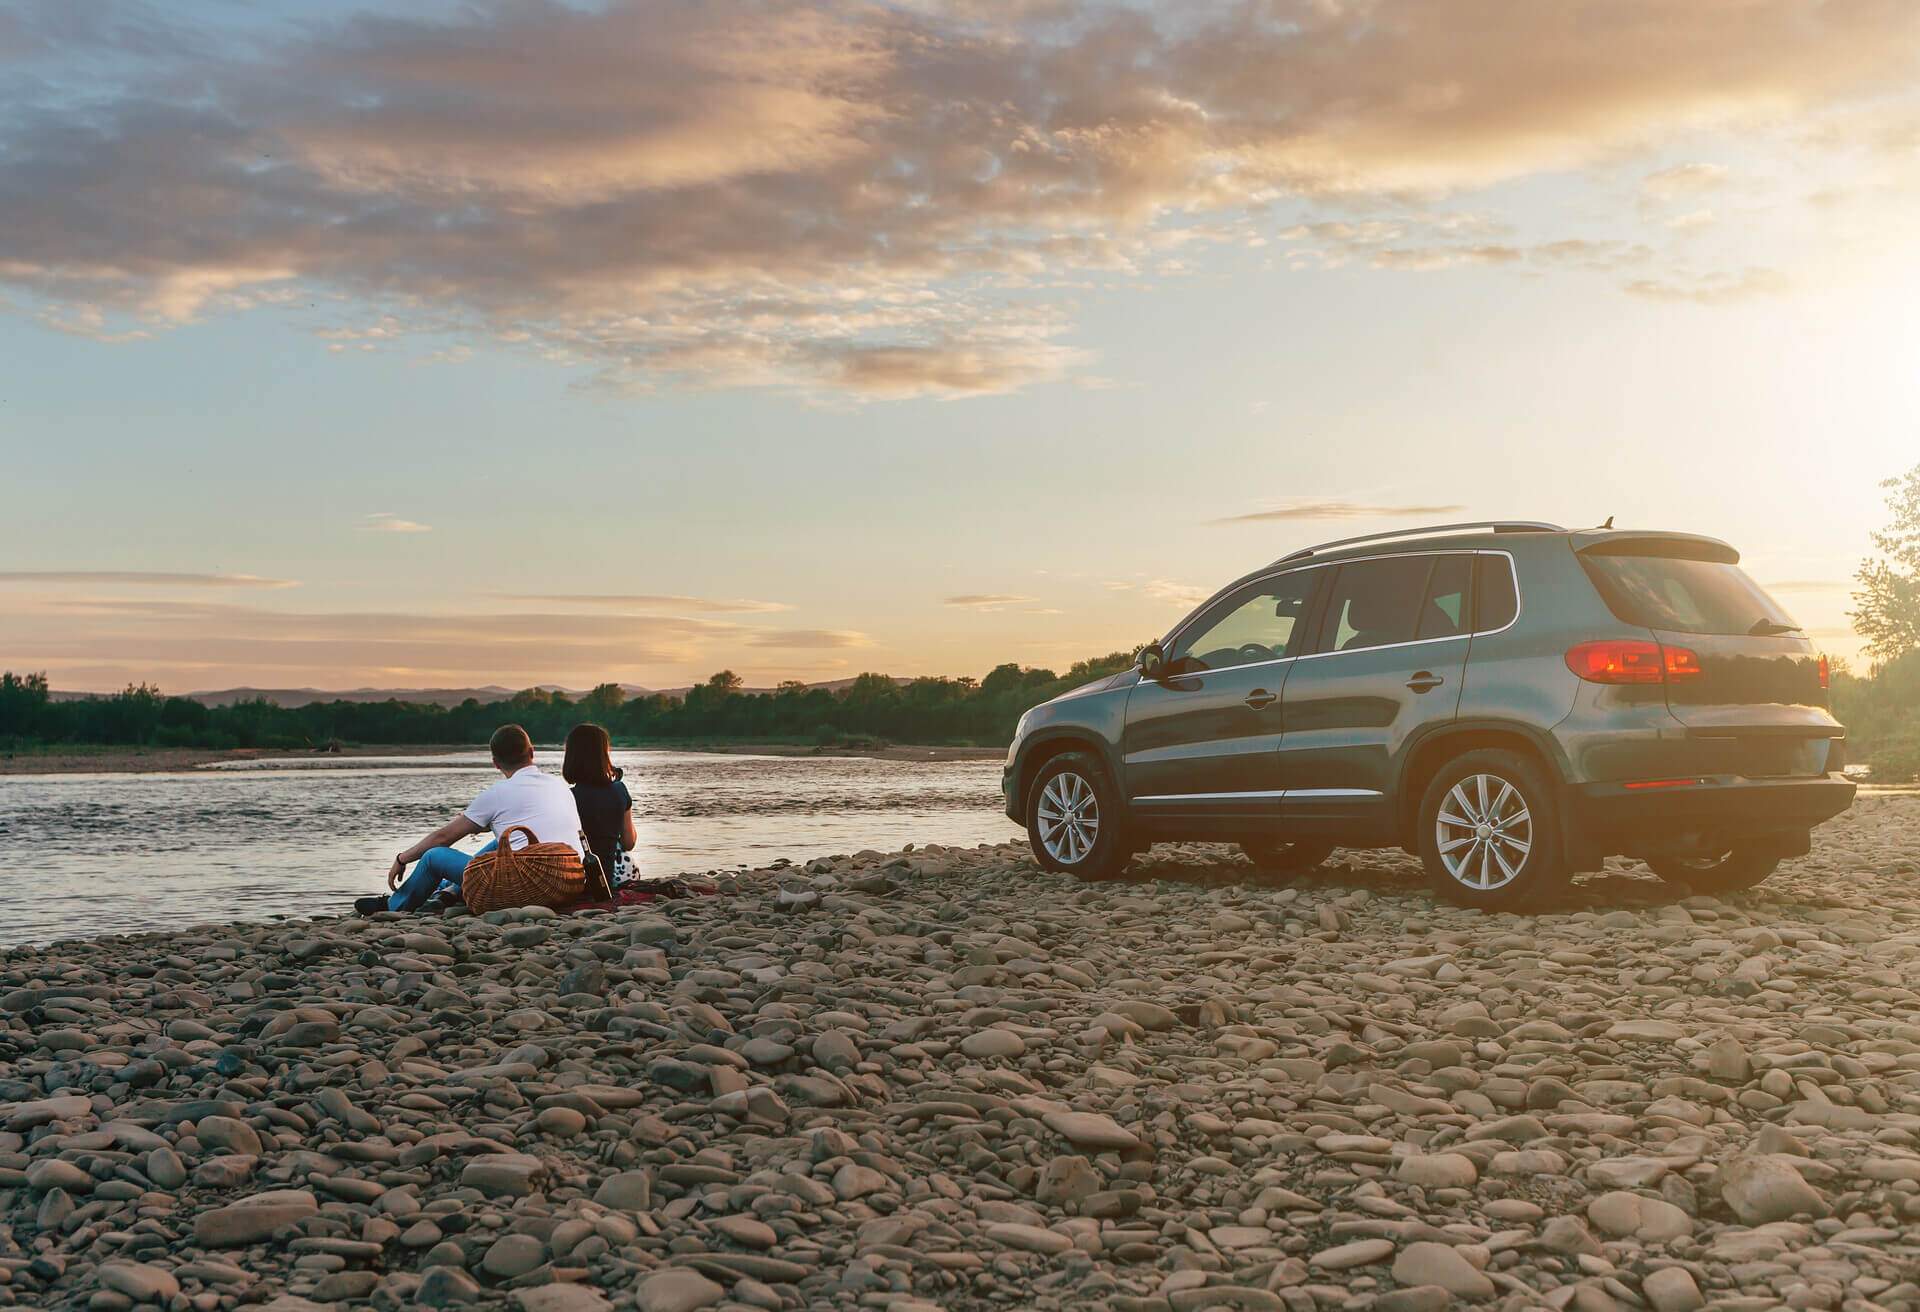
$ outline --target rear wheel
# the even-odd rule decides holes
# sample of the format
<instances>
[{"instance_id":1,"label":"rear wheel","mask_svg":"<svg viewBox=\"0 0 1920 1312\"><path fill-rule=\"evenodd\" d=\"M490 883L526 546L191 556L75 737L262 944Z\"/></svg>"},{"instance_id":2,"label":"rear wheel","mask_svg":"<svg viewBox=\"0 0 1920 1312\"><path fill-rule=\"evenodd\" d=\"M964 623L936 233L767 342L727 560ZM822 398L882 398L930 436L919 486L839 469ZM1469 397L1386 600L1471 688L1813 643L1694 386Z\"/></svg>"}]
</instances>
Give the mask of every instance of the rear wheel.
<instances>
[{"instance_id":1,"label":"rear wheel","mask_svg":"<svg viewBox=\"0 0 1920 1312\"><path fill-rule=\"evenodd\" d=\"M1753 888L1773 873L1781 858L1762 849L1736 847L1719 855L1706 857L1663 856L1648 858L1647 863L1662 880L1708 893L1736 892Z\"/></svg>"},{"instance_id":2,"label":"rear wheel","mask_svg":"<svg viewBox=\"0 0 1920 1312\"><path fill-rule=\"evenodd\" d=\"M1311 841L1297 841L1253 840L1239 843L1241 851L1261 872L1275 874L1291 874L1304 872L1322 865L1335 849L1333 844Z\"/></svg>"},{"instance_id":3,"label":"rear wheel","mask_svg":"<svg viewBox=\"0 0 1920 1312\"><path fill-rule=\"evenodd\" d=\"M1027 794L1026 819L1030 845L1043 868L1090 880L1114 878L1123 872L1132 852L1122 828L1119 800L1099 761L1089 753L1068 752L1044 763Z\"/></svg>"},{"instance_id":4,"label":"rear wheel","mask_svg":"<svg viewBox=\"0 0 1920 1312\"><path fill-rule=\"evenodd\" d=\"M1468 752L1443 767L1428 786L1420 811L1420 852L1430 880L1439 895L1461 904L1489 909L1510 909L1537 902L1564 889L1572 874L1560 850L1557 795L1542 766L1520 754L1495 748Z\"/></svg>"}]
</instances>

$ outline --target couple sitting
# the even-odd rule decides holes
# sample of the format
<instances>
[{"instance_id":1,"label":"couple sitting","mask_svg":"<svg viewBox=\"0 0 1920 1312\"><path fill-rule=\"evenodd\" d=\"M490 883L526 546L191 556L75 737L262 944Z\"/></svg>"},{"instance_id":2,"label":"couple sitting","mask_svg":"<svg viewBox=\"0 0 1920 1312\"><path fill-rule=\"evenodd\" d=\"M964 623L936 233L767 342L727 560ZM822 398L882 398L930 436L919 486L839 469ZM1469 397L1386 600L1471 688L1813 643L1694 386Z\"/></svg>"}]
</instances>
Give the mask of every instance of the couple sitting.
<instances>
[{"instance_id":1,"label":"couple sitting","mask_svg":"<svg viewBox=\"0 0 1920 1312\"><path fill-rule=\"evenodd\" d=\"M580 724L567 735L561 779L536 768L530 735L519 725L503 725L490 738L492 763L505 777L482 792L464 812L396 856L387 876L391 896L359 899L355 910L365 915L385 909L398 912L420 909L441 888L458 891L471 860L496 849L511 829L512 850L518 851L531 842L569 847L575 860L591 855L611 882L620 852L632 850L636 840L631 797L611 759L609 733L597 724ZM496 838L472 854L454 849L453 842L489 830Z\"/></svg>"}]
</instances>

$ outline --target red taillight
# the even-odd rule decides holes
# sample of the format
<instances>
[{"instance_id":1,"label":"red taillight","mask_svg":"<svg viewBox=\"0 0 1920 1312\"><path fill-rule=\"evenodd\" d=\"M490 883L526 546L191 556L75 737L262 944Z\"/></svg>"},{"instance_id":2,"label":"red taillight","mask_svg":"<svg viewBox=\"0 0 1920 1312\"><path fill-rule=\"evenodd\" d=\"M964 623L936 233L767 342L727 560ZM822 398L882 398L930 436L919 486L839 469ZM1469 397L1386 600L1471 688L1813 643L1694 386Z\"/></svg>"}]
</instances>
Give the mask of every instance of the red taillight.
<instances>
[{"instance_id":1,"label":"red taillight","mask_svg":"<svg viewBox=\"0 0 1920 1312\"><path fill-rule=\"evenodd\" d=\"M1829 661L1826 655L1820 654L1817 665L1819 686L1822 691L1830 691L1830 684L1831 674Z\"/></svg>"},{"instance_id":2,"label":"red taillight","mask_svg":"<svg viewBox=\"0 0 1920 1312\"><path fill-rule=\"evenodd\" d=\"M1702 782L1696 778L1679 778L1677 779L1663 779L1628 781L1622 786L1631 790L1663 789L1694 786Z\"/></svg>"},{"instance_id":3,"label":"red taillight","mask_svg":"<svg viewBox=\"0 0 1920 1312\"><path fill-rule=\"evenodd\" d=\"M1569 650L1565 658L1568 669L1585 681L1608 684L1655 684L1686 681L1703 673L1698 654L1690 649L1641 640L1614 639L1582 643Z\"/></svg>"}]
</instances>

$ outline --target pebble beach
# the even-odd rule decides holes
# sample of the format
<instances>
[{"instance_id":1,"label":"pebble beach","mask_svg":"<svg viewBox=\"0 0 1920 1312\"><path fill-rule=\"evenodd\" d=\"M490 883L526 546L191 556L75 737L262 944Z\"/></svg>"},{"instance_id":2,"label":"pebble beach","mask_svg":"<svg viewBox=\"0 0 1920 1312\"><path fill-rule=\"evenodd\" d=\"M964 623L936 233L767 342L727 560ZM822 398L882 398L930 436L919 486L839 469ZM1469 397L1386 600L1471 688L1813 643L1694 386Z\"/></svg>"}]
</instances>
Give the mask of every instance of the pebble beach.
<instances>
[{"instance_id":1,"label":"pebble beach","mask_svg":"<svg viewBox=\"0 0 1920 1312\"><path fill-rule=\"evenodd\" d=\"M104 1311L460 1307L566 1312L763 1309L1441 1312L1443 1308L1920 1310L1920 796L1866 797L1754 893L1700 898L1621 863L1536 915L1483 915L1435 902L1401 853L1341 853L1326 871L1268 882L1225 848L1158 848L1123 881L1088 885L1040 872L1022 845L859 853L716 878L713 893L610 913L344 917L53 943L0 953L0 1305Z\"/></svg>"}]
</instances>

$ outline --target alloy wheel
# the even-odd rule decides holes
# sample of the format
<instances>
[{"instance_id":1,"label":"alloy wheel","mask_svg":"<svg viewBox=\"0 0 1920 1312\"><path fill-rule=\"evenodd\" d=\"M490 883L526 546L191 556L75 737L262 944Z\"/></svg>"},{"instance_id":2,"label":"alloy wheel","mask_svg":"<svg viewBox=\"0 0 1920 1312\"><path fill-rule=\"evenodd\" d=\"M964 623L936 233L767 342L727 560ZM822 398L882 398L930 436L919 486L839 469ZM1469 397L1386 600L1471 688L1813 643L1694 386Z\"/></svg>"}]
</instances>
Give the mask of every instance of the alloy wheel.
<instances>
[{"instance_id":1,"label":"alloy wheel","mask_svg":"<svg viewBox=\"0 0 1920 1312\"><path fill-rule=\"evenodd\" d=\"M1435 820L1438 856L1448 874L1463 886L1480 892L1503 888L1519 877L1534 843L1532 816L1521 792L1509 781L1493 774L1479 773L1461 779L1446 793Z\"/></svg>"},{"instance_id":2,"label":"alloy wheel","mask_svg":"<svg viewBox=\"0 0 1920 1312\"><path fill-rule=\"evenodd\" d=\"M1066 771L1053 777L1044 788L1036 809L1039 837L1047 853L1063 865L1075 865L1087 857L1097 838L1100 822L1097 798L1091 784L1079 774Z\"/></svg>"}]
</instances>

